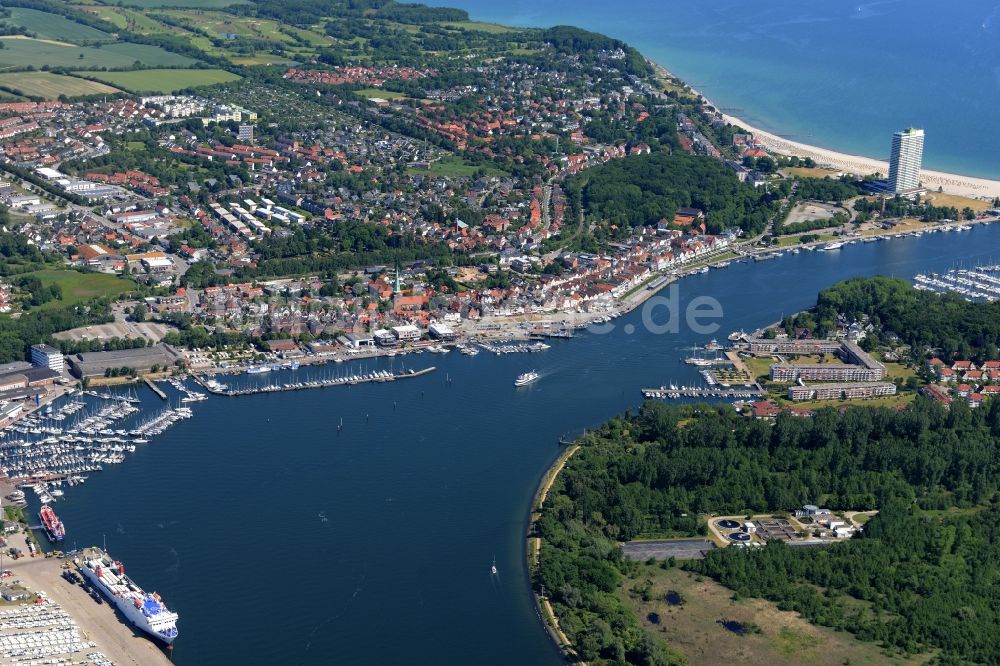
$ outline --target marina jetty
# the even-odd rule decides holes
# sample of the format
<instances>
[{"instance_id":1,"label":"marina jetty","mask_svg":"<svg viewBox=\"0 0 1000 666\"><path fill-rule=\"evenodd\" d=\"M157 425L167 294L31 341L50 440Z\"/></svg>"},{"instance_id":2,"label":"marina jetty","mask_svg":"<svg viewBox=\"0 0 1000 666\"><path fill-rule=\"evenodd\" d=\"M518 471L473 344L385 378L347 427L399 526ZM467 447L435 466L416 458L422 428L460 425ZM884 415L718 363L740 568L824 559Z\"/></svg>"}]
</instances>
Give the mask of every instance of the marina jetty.
<instances>
[{"instance_id":1,"label":"marina jetty","mask_svg":"<svg viewBox=\"0 0 1000 666\"><path fill-rule=\"evenodd\" d=\"M261 386L245 388L231 388L213 379L206 379L195 376L194 379L209 392L215 395L226 396L230 397L292 391L369 383L381 383L422 376L436 370L435 365L419 370L409 370L397 373L386 371L377 371L356 375L350 375L341 377L293 382L266 384Z\"/></svg>"},{"instance_id":2,"label":"marina jetty","mask_svg":"<svg viewBox=\"0 0 1000 666\"><path fill-rule=\"evenodd\" d=\"M641 388L642 395L647 398L671 399L707 397L718 398L757 398L767 394L759 385L755 384L751 387L733 388L723 388L662 386L658 388Z\"/></svg>"},{"instance_id":3,"label":"marina jetty","mask_svg":"<svg viewBox=\"0 0 1000 666\"><path fill-rule=\"evenodd\" d=\"M159 397L164 400L168 399L167 398L166 394L158 387L155 385L149 377L143 377L143 380L148 387Z\"/></svg>"}]
</instances>

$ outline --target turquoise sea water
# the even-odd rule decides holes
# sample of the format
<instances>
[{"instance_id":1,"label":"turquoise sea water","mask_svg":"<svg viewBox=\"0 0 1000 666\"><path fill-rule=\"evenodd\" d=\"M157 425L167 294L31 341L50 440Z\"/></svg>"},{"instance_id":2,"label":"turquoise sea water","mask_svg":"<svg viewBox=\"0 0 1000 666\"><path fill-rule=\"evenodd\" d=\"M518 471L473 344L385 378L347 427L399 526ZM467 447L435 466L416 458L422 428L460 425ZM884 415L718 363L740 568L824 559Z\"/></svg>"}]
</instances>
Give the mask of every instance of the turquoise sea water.
<instances>
[{"instance_id":1,"label":"turquoise sea water","mask_svg":"<svg viewBox=\"0 0 1000 666\"><path fill-rule=\"evenodd\" d=\"M723 109L759 127L805 143L877 158L888 158L892 132L910 125L926 128L925 167L963 174L1000 179L1000 132L995 132L995 122L1000 116L1000 4L994 0L965 0L949 3L926 0L831 0L825 3L796 0L716 0L708 3L683 0L630 0L622 3L603 0L449 0L446 4L466 9L476 19L531 27L571 24L623 39L701 91Z\"/></svg>"},{"instance_id":2,"label":"turquoise sea water","mask_svg":"<svg viewBox=\"0 0 1000 666\"><path fill-rule=\"evenodd\" d=\"M540 354L466 357L458 353L406 356L406 367L438 366L436 373L399 382L234 398L216 397L191 405L194 415L73 489L53 507L67 526L66 547L101 544L106 535L108 549L143 587L157 591L181 616L174 656L176 664L400 664L553 665L561 663L532 608L524 559L525 516L538 481L559 450L558 439L641 404L641 387L700 382L696 369L681 360L709 336L687 332L657 335L647 330L639 310L614 321L613 333L583 333ZM678 284L681 308L702 294L717 297L724 311L719 337L738 329L750 330L813 304L818 290L846 277L879 273L900 276L948 269L957 262L1000 261L1000 224L968 231L848 246L837 252L805 252L762 263L745 263L687 278ZM345 365L289 370L225 381L283 381L347 370ZM534 385L516 391L511 384L518 374L534 368L543 376ZM145 410L156 410L167 404L141 386ZM660 307L650 319L664 324L667 312ZM500 576L489 574L495 556ZM174 403L178 392L164 385Z\"/></svg>"}]
</instances>

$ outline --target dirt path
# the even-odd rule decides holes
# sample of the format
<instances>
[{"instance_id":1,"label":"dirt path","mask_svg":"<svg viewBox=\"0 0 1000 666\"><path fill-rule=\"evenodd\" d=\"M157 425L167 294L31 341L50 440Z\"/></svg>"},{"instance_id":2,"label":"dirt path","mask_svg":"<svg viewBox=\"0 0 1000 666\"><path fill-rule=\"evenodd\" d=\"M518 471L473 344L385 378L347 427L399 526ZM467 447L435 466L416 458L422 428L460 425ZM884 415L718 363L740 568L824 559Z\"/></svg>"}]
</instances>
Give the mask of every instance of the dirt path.
<instances>
[{"instance_id":1,"label":"dirt path","mask_svg":"<svg viewBox=\"0 0 1000 666\"><path fill-rule=\"evenodd\" d=\"M47 39L34 38L23 35L5 35L1 38L5 40L9 39L26 40L61 46L79 48L79 45L70 43Z\"/></svg>"}]
</instances>

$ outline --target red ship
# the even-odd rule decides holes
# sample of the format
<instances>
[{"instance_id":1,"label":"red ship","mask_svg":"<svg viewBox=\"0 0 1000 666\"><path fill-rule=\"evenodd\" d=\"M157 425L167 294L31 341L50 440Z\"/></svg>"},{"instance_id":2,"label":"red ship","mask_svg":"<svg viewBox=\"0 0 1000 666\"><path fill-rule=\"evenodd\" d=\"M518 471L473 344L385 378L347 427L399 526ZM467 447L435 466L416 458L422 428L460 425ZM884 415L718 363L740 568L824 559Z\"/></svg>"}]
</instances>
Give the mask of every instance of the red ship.
<instances>
[{"instance_id":1,"label":"red ship","mask_svg":"<svg viewBox=\"0 0 1000 666\"><path fill-rule=\"evenodd\" d=\"M45 505L40 509L39 516L42 522L42 526L51 542L62 541L65 537L65 528L54 512L49 506Z\"/></svg>"}]
</instances>

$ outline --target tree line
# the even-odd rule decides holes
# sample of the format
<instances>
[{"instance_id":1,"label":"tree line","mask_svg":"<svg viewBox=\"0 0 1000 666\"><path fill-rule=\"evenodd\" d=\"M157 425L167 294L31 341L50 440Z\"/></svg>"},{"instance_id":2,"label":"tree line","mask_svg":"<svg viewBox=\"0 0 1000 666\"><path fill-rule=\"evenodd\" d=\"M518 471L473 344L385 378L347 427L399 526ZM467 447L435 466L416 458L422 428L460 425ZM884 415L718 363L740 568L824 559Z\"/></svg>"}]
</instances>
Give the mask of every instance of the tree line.
<instances>
[{"instance_id":1,"label":"tree line","mask_svg":"<svg viewBox=\"0 0 1000 666\"><path fill-rule=\"evenodd\" d=\"M957 401L949 410L921 397L906 409L863 408L819 410L812 419L783 414L773 424L736 415L730 407L680 407L647 401L636 414L618 417L580 439L581 449L567 464L550 491L536 528L542 540L539 569L534 574L535 588L546 593L582 659L639 664L670 663L671 657L662 645L651 645L616 593L623 575L634 565L624 560L618 543L632 539L698 535L706 530L699 514L745 514L790 511L806 503L822 504L833 510L879 510L860 538L822 548L790 548L777 544L748 552L734 548L713 552L703 561L686 565L696 572L712 576L741 595L765 597L815 622L850 631L863 640L878 641L891 651L939 653L942 663L1000 662L1000 597L991 588L1000 570L1000 541L991 520L1000 483L1000 400L974 410Z\"/></svg>"}]
</instances>

